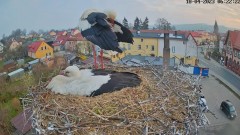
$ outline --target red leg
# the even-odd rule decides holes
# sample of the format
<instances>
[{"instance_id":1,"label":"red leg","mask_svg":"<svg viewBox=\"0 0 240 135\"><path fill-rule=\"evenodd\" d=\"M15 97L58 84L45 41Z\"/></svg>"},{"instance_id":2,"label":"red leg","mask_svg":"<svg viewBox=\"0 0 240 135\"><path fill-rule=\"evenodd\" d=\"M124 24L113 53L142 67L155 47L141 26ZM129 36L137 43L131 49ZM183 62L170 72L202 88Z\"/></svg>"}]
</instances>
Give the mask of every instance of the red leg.
<instances>
[{"instance_id":1,"label":"red leg","mask_svg":"<svg viewBox=\"0 0 240 135\"><path fill-rule=\"evenodd\" d=\"M98 66L96 62L96 52L95 47L96 46L92 45L93 51L94 63L94 68L97 69L98 69Z\"/></svg>"},{"instance_id":2,"label":"red leg","mask_svg":"<svg viewBox=\"0 0 240 135\"><path fill-rule=\"evenodd\" d=\"M103 56L103 51L102 48L100 52L101 62L101 68L104 69Z\"/></svg>"}]
</instances>

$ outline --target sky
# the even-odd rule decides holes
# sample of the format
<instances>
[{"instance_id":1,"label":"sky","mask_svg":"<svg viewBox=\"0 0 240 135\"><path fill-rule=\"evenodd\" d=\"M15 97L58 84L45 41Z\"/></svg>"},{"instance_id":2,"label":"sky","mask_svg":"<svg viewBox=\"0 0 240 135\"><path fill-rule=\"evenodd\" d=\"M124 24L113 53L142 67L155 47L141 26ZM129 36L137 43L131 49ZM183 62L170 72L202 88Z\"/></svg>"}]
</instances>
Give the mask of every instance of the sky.
<instances>
[{"instance_id":1,"label":"sky","mask_svg":"<svg viewBox=\"0 0 240 135\"><path fill-rule=\"evenodd\" d=\"M129 23L133 23L136 17L137 17L143 20L148 17L150 25L155 25L157 18L165 18L172 24L185 24L204 23L213 25L216 19L219 25L222 25L233 28L240 29L240 4L202 4L204 3L196 4L186 4L186 0L0 0L0 11L1 15L0 24L0 39L3 34L8 35L14 30L18 28L25 29L29 32L32 30L38 31L39 29L46 30L56 29L58 30L72 28L76 27L79 23L79 19L82 13L87 9L95 8L101 11L112 10L116 12L118 21L122 22L122 21L125 16Z\"/></svg>"}]
</instances>

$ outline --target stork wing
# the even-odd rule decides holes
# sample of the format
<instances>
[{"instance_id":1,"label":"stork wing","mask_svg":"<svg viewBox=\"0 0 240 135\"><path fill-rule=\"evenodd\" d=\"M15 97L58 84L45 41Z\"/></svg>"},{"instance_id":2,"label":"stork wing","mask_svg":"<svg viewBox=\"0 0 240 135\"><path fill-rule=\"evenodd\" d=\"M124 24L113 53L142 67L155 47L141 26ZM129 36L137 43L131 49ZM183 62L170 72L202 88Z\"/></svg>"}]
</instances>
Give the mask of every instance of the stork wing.
<instances>
[{"instance_id":1,"label":"stork wing","mask_svg":"<svg viewBox=\"0 0 240 135\"><path fill-rule=\"evenodd\" d=\"M120 26L123 33L117 32L116 33L118 40L118 42L124 42L133 44L134 40L133 42L133 35L131 31L120 23L116 21L114 21L114 25L116 25Z\"/></svg>"},{"instance_id":2,"label":"stork wing","mask_svg":"<svg viewBox=\"0 0 240 135\"><path fill-rule=\"evenodd\" d=\"M117 47L119 46L116 34L113 32L112 31L110 28L104 27L98 24L96 24L90 28L81 32L82 35L88 40L94 44L98 46L102 49L116 51L120 53L122 53L122 50Z\"/></svg>"}]
</instances>

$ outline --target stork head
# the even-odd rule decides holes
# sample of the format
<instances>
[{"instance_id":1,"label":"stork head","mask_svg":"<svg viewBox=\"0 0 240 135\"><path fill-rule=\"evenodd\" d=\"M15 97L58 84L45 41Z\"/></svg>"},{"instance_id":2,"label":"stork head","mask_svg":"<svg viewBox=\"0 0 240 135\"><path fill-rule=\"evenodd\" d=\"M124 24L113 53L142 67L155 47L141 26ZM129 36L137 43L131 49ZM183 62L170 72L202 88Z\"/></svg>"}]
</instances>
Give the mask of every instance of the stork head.
<instances>
[{"instance_id":1,"label":"stork head","mask_svg":"<svg viewBox=\"0 0 240 135\"><path fill-rule=\"evenodd\" d=\"M115 11L111 10L107 10L103 12L107 15L107 18L109 18L113 20L117 19L116 18L116 14L117 15Z\"/></svg>"},{"instance_id":2,"label":"stork head","mask_svg":"<svg viewBox=\"0 0 240 135\"><path fill-rule=\"evenodd\" d=\"M79 68L76 66L71 66L67 67L64 71L64 75L68 77L77 77L79 74Z\"/></svg>"},{"instance_id":3,"label":"stork head","mask_svg":"<svg viewBox=\"0 0 240 135\"><path fill-rule=\"evenodd\" d=\"M81 17L80 18L81 20L85 20L88 16L90 13L97 12L101 12L99 10L95 9L88 9L83 12Z\"/></svg>"}]
</instances>

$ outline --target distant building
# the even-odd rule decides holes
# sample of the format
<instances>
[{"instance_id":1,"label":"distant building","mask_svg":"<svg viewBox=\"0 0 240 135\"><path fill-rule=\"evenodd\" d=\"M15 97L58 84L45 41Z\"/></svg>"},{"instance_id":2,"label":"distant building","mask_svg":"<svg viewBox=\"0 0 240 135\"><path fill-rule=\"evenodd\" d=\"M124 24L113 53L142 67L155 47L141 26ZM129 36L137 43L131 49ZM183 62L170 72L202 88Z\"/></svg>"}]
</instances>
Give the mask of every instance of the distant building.
<instances>
[{"instance_id":1,"label":"distant building","mask_svg":"<svg viewBox=\"0 0 240 135\"><path fill-rule=\"evenodd\" d=\"M77 29L72 29L71 31L71 35L75 36L76 35L80 33L81 32Z\"/></svg>"},{"instance_id":2,"label":"distant building","mask_svg":"<svg viewBox=\"0 0 240 135\"><path fill-rule=\"evenodd\" d=\"M226 66L231 70L240 75L240 31L238 30L234 30L236 31L228 31L224 46L225 65Z\"/></svg>"},{"instance_id":3,"label":"distant building","mask_svg":"<svg viewBox=\"0 0 240 135\"><path fill-rule=\"evenodd\" d=\"M53 55L53 48L49 46L46 42L42 41L38 41L34 42L28 46L28 56L34 58L38 58L49 57L53 57L54 53Z\"/></svg>"},{"instance_id":4,"label":"distant building","mask_svg":"<svg viewBox=\"0 0 240 135\"><path fill-rule=\"evenodd\" d=\"M219 28L216 20L215 19L214 29L213 33L216 35L220 34L219 33Z\"/></svg>"},{"instance_id":5,"label":"distant building","mask_svg":"<svg viewBox=\"0 0 240 135\"><path fill-rule=\"evenodd\" d=\"M14 39L12 39L12 41L10 45L10 48L8 48L12 51L15 50L21 46L22 44L22 42L19 42Z\"/></svg>"},{"instance_id":6,"label":"distant building","mask_svg":"<svg viewBox=\"0 0 240 135\"><path fill-rule=\"evenodd\" d=\"M63 36L67 35L67 31L59 31L58 33L57 31L57 36Z\"/></svg>"},{"instance_id":7,"label":"distant building","mask_svg":"<svg viewBox=\"0 0 240 135\"><path fill-rule=\"evenodd\" d=\"M56 36L58 34L54 31L52 31L48 33L50 34L48 35L52 36Z\"/></svg>"}]
</instances>

